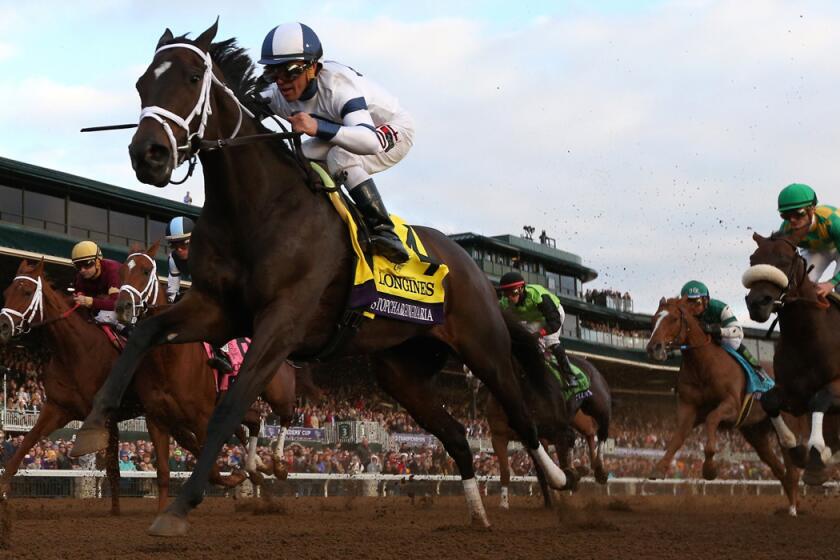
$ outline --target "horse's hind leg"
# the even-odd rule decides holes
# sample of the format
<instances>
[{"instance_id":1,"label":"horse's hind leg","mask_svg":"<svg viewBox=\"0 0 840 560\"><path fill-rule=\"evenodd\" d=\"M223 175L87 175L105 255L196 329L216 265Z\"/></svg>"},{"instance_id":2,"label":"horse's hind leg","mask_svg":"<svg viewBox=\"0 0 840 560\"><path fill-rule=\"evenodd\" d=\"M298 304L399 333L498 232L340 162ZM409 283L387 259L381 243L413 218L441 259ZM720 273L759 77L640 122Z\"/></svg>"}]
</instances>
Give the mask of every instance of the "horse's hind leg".
<instances>
[{"instance_id":1,"label":"horse's hind leg","mask_svg":"<svg viewBox=\"0 0 840 560\"><path fill-rule=\"evenodd\" d=\"M128 341L125 348L115 363L105 383L96 394L92 409L78 433L70 456L76 457L106 448L108 436L106 426L108 417L119 408L125 392L131 383L136 370L147 351L154 346L168 342L197 342L205 340L221 343L231 338L230 325L216 301L202 295L196 290L190 290L181 301L152 317L139 322Z\"/></svg>"},{"instance_id":2,"label":"horse's hind leg","mask_svg":"<svg viewBox=\"0 0 840 560\"><path fill-rule=\"evenodd\" d=\"M462 344L458 349L459 354L473 374L482 381L505 412L510 426L519 436L534 461L542 467L548 481L552 487L559 490L566 489L568 484L576 480L570 470L565 472L555 465L538 439L536 427L526 408L521 389L514 374L512 358L509 351L510 341L487 346L479 345L477 337L473 344Z\"/></svg>"},{"instance_id":3,"label":"horse's hind leg","mask_svg":"<svg viewBox=\"0 0 840 560\"><path fill-rule=\"evenodd\" d=\"M446 411L431 381L434 374L443 366L447 352L441 349L442 361L425 343L410 341L396 348L377 355L377 378L382 388L404 406L420 427L437 437L457 465L463 482L471 523L486 527L489 523L481 499L475 478L472 453L468 444L464 427Z\"/></svg>"},{"instance_id":4,"label":"horse's hind leg","mask_svg":"<svg viewBox=\"0 0 840 560\"><path fill-rule=\"evenodd\" d=\"M120 472L118 466L119 429L118 431L117 421L113 420L108 423L108 432L109 436L106 451L106 473L108 478L111 491L111 515L120 515L120 505L119 501L120 495Z\"/></svg>"},{"instance_id":5,"label":"horse's hind leg","mask_svg":"<svg viewBox=\"0 0 840 560\"><path fill-rule=\"evenodd\" d=\"M288 476L288 472L283 451L285 443L286 432L294 419L294 408L296 401L296 389L298 378L298 370L285 361L266 387L263 393L264 398L270 405L274 414L279 417L281 428L277 437L271 444L272 452L272 467L274 475L280 480L285 480ZM307 391L312 391L316 394L321 393L312 383L310 374L307 367L305 372L301 369L300 373Z\"/></svg>"},{"instance_id":6,"label":"horse's hind leg","mask_svg":"<svg viewBox=\"0 0 840 560\"><path fill-rule=\"evenodd\" d=\"M500 507L505 510L509 509L509 487L511 470L508 453L508 445L509 441L507 435L494 429L491 435L491 443L498 461L500 473Z\"/></svg>"},{"instance_id":7,"label":"horse's hind leg","mask_svg":"<svg viewBox=\"0 0 840 560\"><path fill-rule=\"evenodd\" d=\"M590 425L593 429L593 435L586 434L587 442L589 446L590 454L590 459L596 481L600 484L606 484L608 478L608 474L604 465L603 456L603 446L609 436L609 430L611 411L607 407L599 405L595 402L595 395L586 400L582 406L582 410L590 421Z\"/></svg>"},{"instance_id":8,"label":"horse's hind leg","mask_svg":"<svg viewBox=\"0 0 840 560\"><path fill-rule=\"evenodd\" d=\"M742 427L740 430L746 440L755 450L761 460L770 467L773 474L781 483L789 502L789 513L792 517L797 515L798 499L798 471L794 465L789 463L789 455L783 447L782 452L785 457L785 465L780 461L773 451L770 444L769 422L765 421L757 425Z\"/></svg>"},{"instance_id":9,"label":"horse's hind leg","mask_svg":"<svg viewBox=\"0 0 840 560\"><path fill-rule=\"evenodd\" d=\"M170 433L163 428L153 419L147 415L146 420L148 430L155 450L158 493L158 512L163 511L168 501L170 481L169 452Z\"/></svg>"}]
</instances>

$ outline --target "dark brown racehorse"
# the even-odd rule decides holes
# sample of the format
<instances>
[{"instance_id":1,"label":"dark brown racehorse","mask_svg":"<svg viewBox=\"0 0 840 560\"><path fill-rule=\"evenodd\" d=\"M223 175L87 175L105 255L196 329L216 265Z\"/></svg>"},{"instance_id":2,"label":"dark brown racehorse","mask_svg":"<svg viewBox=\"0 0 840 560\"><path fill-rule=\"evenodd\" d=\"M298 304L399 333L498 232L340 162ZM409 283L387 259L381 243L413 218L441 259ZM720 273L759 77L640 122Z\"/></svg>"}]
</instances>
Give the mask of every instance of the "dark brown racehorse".
<instances>
[{"instance_id":1,"label":"dark brown racehorse","mask_svg":"<svg viewBox=\"0 0 840 560\"><path fill-rule=\"evenodd\" d=\"M652 319L652 334L647 346L648 353L654 360L665 361L668 349L681 349L682 359L677 381L678 404L677 409L677 427L667 446L665 454L655 467L650 478L664 478L676 453L682 446L692 428L704 422L706 431L705 460L703 464L703 475L708 481L717 478L717 467L715 463L717 432L720 427L731 429L737 427L759 456L771 469L774 475L782 484L789 501L789 514L797 515L799 473L783 448L784 465L771 449L772 427L761 406L750 406L746 392L746 377L740 365L703 330L699 322L688 310L686 298L663 299Z\"/></svg>"},{"instance_id":2,"label":"dark brown racehorse","mask_svg":"<svg viewBox=\"0 0 840 560\"><path fill-rule=\"evenodd\" d=\"M536 423L539 436L544 446L554 443L561 467L571 468L570 444L574 437L569 427L583 435L587 442L590 461L596 480L604 485L608 478L603 463L602 445L609 438L609 427L611 415L611 396L609 387L599 370L587 360L570 355L570 360L584 371L589 378L592 395L580 401L566 402L560 384L550 372L545 379L534 380L526 376L522 384L524 397L529 406ZM487 419L490 427L492 445L499 462L501 489L500 505L504 510L509 508L508 488L511 470L507 451L509 442L516 439L516 435L510 427L503 411L492 396L487 399ZM552 505L548 486L541 471L536 469L546 508Z\"/></svg>"},{"instance_id":3,"label":"dark brown racehorse","mask_svg":"<svg viewBox=\"0 0 840 560\"><path fill-rule=\"evenodd\" d=\"M205 179L205 206L192 235L190 258L193 285L181 301L138 325L97 399L75 446L81 452L103 448L107 441L106 420L118 406L145 351L157 344L208 341L217 345L236 337L252 336L252 343L236 383L221 402L211 419L207 444L189 481L163 515L159 515L149 531L157 535L183 535L187 530L186 514L200 503L217 452L287 356L314 357L330 345L344 316L354 259L346 226L313 180L312 169L281 142L252 142L218 150L203 149L199 155ZM365 321L352 338L332 355L372 354L381 386L410 412L421 427L438 437L457 464L464 482L471 520L488 525L474 476L472 456L463 427L445 410L432 382L452 352L465 362L502 405L510 421L554 488L562 488L576 479L553 464L539 442L533 422L523 402L515 371L515 361L544 368L535 343L513 358L510 337L525 329L504 320L490 283L466 252L441 232L420 226L415 231L432 258L447 264L445 323L433 327L379 318ZM243 114L242 103L254 83L253 66L244 51L228 41L210 46L218 28L215 24L193 41L164 32L149 68L137 82L143 117L128 149L138 180L161 187L168 185L175 167L194 153L200 142L266 133L259 121Z\"/></svg>"},{"instance_id":4,"label":"dark brown racehorse","mask_svg":"<svg viewBox=\"0 0 840 560\"><path fill-rule=\"evenodd\" d=\"M195 367L164 379L137 379L136 384L158 396L147 407L147 415L177 425L188 424L202 446L206 433L206 427L217 401L213 370L207 365L206 354L202 343L171 345L169 350L177 356L176 363L191 362ZM272 469L262 465L256 449L260 423L260 414L251 407L242 422L248 430L247 437L241 426L236 435L242 443L249 442L245 469L252 481L258 485L261 481L260 473L272 474L284 480L287 475L283 452L285 434L293 419L297 381L308 395L317 395L318 390L314 387L308 368L295 368L284 362L261 396L271 407L283 426L272 446L273 454ZM125 324L132 324L150 311L154 312L167 304L164 292L160 289L155 258L160 244L156 241L147 251L130 254L121 270L122 284L115 308L119 320ZM167 402L174 396L189 396L175 403ZM161 436L168 442L168 433Z\"/></svg>"},{"instance_id":5,"label":"dark brown racehorse","mask_svg":"<svg viewBox=\"0 0 840 560\"><path fill-rule=\"evenodd\" d=\"M840 307L817 297L814 282L809 278L806 263L790 237L777 235L765 238L755 233L753 238L759 246L750 258L751 266L744 275L743 283L749 290L746 300L751 319L765 323L774 312L778 313L780 337L775 349L774 364L777 386L762 399L762 404L772 418L777 419L780 411L787 411L796 416L811 413L811 435L806 445L798 444L783 422L773 421L781 440L791 447L794 456L800 457L806 468L803 478L807 484L822 484L828 477L826 466L833 446L836 451L840 442L834 429L824 430L824 416L829 413L836 413L840 404Z\"/></svg>"},{"instance_id":6,"label":"dark brown racehorse","mask_svg":"<svg viewBox=\"0 0 840 560\"><path fill-rule=\"evenodd\" d=\"M5 307L0 322L0 342L5 343L13 336L40 326L46 331L51 358L44 371L43 380L47 399L35 425L9 462L0 482L5 490L24 456L39 439L75 420L84 419L91 409L94 397L120 353L98 326L85 318L85 312L74 310L67 299L54 290L43 274L43 261L33 266L23 260L14 281L4 292ZM196 456L200 454L216 395L212 374L202 348L178 345L157 348L144 359L134 380L132 396L118 412L114 421L132 418L145 413L146 422L156 455L159 511L168 503L169 473L168 465L170 434L186 449ZM119 513L118 490L119 473L116 460L118 437L116 423L110 424L107 468L112 490L112 512ZM229 488L235 486L247 477L241 471L222 477L215 466L211 473L212 482ZM288 388L282 387L275 391L285 395Z\"/></svg>"}]
</instances>

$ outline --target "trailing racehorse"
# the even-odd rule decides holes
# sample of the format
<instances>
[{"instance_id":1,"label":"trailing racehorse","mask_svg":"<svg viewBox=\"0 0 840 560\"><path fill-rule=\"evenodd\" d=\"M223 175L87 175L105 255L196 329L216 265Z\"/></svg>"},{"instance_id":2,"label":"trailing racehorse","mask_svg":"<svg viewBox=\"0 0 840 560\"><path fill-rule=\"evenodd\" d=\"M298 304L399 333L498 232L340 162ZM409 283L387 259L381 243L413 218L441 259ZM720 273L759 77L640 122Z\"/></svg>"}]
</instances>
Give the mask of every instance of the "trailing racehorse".
<instances>
[{"instance_id":1,"label":"trailing racehorse","mask_svg":"<svg viewBox=\"0 0 840 560\"><path fill-rule=\"evenodd\" d=\"M718 427L737 428L781 482L789 501L789 514L797 515L799 474L786 450L782 450L784 465L771 449L772 426L760 406L752 406L751 395L747 394L746 374L736 360L717 344L703 330L699 322L688 310L686 298L663 299L653 317L653 328L647 347L648 354L655 360L665 361L668 349L681 349L682 360L677 380L678 405L676 430L667 445L665 454L655 467L650 478L664 478L675 455L694 426L704 423L706 430L705 460L703 464L703 477L710 481L717 477L717 467L714 460Z\"/></svg>"},{"instance_id":2,"label":"trailing racehorse","mask_svg":"<svg viewBox=\"0 0 840 560\"><path fill-rule=\"evenodd\" d=\"M611 413L611 396L608 385L599 370L587 360L570 355L570 361L584 372L590 380L591 395L582 400L575 399L565 400L563 388L558 380L550 373L543 379L536 379L526 376L522 383L524 398L530 408L536 423L539 436L545 446L549 443L554 443L561 467L571 468L570 443L574 438L569 426L583 435L588 445L590 462L597 481L604 485L608 479L603 463L602 445L608 438ZM499 462L501 487L501 507L506 510L509 506L508 489L510 478L510 464L507 451L509 442L516 439L516 435L509 426L504 412L491 396L487 401L487 419L490 427L492 444ZM546 507L550 507L551 501L549 488L539 468L537 472Z\"/></svg>"},{"instance_id":3,"label":"trailing racehorse","mask_svg":"<svg viewBox=\"0 0 840 560\"><path fill-rule=\"evenodd\" d=\"M180 356L188 356L193 367L160 379L149 376L136 381L139 393L156 395L152 402L145 404L147 415L175 425L189 425L199 444L203 445L207 424L217 401L218 382L214 382L214 371L208 366L203 343L170 346L170 352ZM130 254L121 270L122 284L115 308L119 320L125 324L132 324L149 312L154 312L166 305L165 293L160 290L155 258L160 245L157 241L147 251ZM272 446L273 452L272 473L279 478L287 477L283 455L285 434L293 419L297 376L302 378L302 387L311 394L315 389L308 369L302 370L284 362L261 394L283 426ZM258 470L260 459L256 453L257 440L260 427L260 413L250 408L243 423L248 428L248 437L241 428L236 433L241 442L248 442L245 469L252 481L258 484L261 480ZM262 473L270 471L260 465ZM168 434L161 435L168 443Z\"/></svg>"},{"instance_id":4,"label":"trailing racehorse","mask_svg":"<svg viewBox=\"0 0 840 560\"><path fill-rule=\"evenodd\" d=\"M215 24L193 41L174 37L168 29L161 38L151 64L137 83L143 111L129 150L136 175L140 181L164 188L178 165L198 154L205 177L205 204L191 239L190 264L193 285L181 301L138 324L77 439L79 452L103 448L107 440L106 419L116 410L139 362L148 349L158 344L203 341L220 344L237 337L252 336L252 343L234 387L225 395L211 419L207 444L192 475L166 513L158 516L150 530L155 535L183 535L187 530L186 514L201 502L208 475L218 451L275 372L289 356L313 358L328 352L333 355L372 354L379 384L410 412L422 428L437 436L456 463L462 476L471 519L482 525L489 525L480 498L464 428L444 409L431 381L451 352L460 357L501 403L510 421L554 488L566 487L568 475L553 464L538 440L534 424L522 401L511 350L510 331L521 327L504 320L489 281L465 251L440 232L419 226L413 229L431 259L447 265L445 323L432 326L379 317L363 321L352 338L337 345L337 332L347 321L345 312L355 259L346 225L321 190L309 165L280 142L250 142L246 137L268 132L242 108L247 92L254 87L253 66L244 51L229 41L210 46L217 29ZM540 354L536 343L516 356L517 361ZM237 134L232 147L215 149ZM544 367L538 359L531 361L533 367Z\"/></svg>"},{"instance_id":5,"label":"trailing racehorse","mask_svg":"<svg viewBox=\"0 0 840 560\"><path fill-rule=\"evenodd\" d=\"M24 456L39 439L75 420L83 419L90 411L94 397L120 352L101 329L70 305L67 298L55 291L45 277L43 261L34 266L23 260L14 280L4 292L5 307L0 314L0 342L5 343L12 337L39 327L45 331L51 358L42 375L47 399L35 425L8 462L0 483L5 493ZM168 346L156 349L145 358L134 381L132 395L119 410L110 424L107 468L112 490L112 512L119 513L118 490L119 473L116 460L116 447L118 442L117 421L144 414L157 459L158 505L162 511L168 501L169 473L168 458L170 433L185 448L196 456L200 454L208 421L216 396L212 375L201 347ZM222 478L215 465L211 475L214 483L229 487L239 484L246 476L240 472Z\"/></svg>"},{"instance_id":6,"label":"trailing racehorse","mask_svg":"<svg viewBox=\"0 0 840 560\"><path fill-rule=\"evenodd\" d=\"M817 297L815 285L809 277L805 261L789 237L775 234L768 239L756 233L753 238L759 246L750 258L751 267L743 275L743 285L750 290L746 298L751 319L760 322L766 322L772 313L777 312L781 334L774 355L774 367L777 384L760 402L773 420L781 441L807 467L803 479L808 484L822 484L828 477L826 463L840 443L835 429L824 430L824 415L837 412L840 405L840 306ZM787 411L796 416L811 413L811 433L807 445L797 444L796 438L779 418L780 411ZM827 443L825 433L830 434Z\"/></svg>"}]
</instances>

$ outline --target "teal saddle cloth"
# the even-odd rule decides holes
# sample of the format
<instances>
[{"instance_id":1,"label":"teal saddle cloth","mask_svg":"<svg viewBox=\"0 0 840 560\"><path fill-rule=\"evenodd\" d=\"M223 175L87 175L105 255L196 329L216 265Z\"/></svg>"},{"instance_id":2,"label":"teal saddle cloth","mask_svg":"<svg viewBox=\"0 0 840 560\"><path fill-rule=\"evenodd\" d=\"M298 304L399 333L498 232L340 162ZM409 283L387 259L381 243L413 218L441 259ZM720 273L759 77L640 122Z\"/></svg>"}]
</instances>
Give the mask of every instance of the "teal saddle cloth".
<instances>
[{"instance_id":1,"label":"teal saddle cloth","mask_svg":"<svg viewBox=\"0 0 840 560\"><path fill-rule=\"evenodd\" d=\"M725 346L722 346L739 364L745 372L747 381L746 392L748 394L758 392L760 393L767 392L775 386L775 381L768 376L758 374L745 358L738 353L737 351Z\"/></svg>"}]
</instances>

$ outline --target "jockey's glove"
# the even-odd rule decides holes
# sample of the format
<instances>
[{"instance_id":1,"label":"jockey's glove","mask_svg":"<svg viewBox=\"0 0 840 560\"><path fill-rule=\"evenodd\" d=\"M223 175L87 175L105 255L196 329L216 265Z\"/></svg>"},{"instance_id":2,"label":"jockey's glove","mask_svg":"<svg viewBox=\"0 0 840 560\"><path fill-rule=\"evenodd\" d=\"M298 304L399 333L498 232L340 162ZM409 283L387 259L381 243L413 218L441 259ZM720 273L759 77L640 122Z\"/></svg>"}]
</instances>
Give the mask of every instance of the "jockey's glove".
<instances>
[{"instance_id":1,"label":"jockey's glove","mask_svg":"<svg viewBox=\"0 0 840 560\"><path fill-rule=\"evenodd\" d=\"M714 336L721 336L721 326L718 324L703 324L703 331L707 334Z\"/></svg>"}]
</instances>

